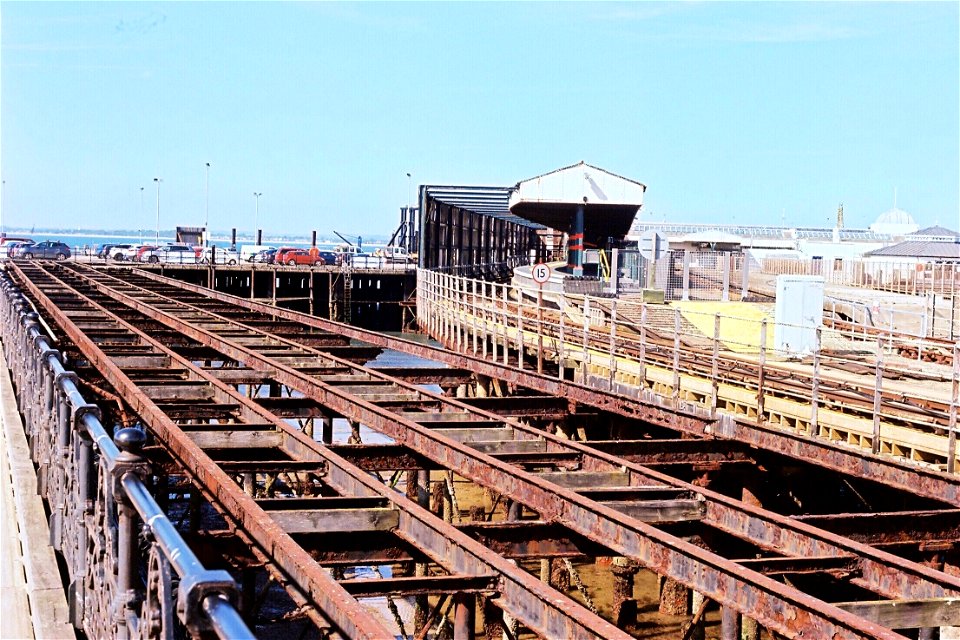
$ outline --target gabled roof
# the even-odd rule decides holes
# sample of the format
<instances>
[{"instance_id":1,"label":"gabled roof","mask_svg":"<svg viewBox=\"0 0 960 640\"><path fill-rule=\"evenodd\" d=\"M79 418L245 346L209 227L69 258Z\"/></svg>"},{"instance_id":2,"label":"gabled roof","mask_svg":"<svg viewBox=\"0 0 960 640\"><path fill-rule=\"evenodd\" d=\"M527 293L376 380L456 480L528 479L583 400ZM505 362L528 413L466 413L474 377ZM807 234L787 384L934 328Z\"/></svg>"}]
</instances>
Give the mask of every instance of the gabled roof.
<instances>
[{"instance_id":1,"label":"gabled roof","mask_svg":"<svg viewBox=\"0 0 960 640\"><path fill-rule=\"evenodd\" d=\"M519 187L522 183L532 181L554 174L563 172L572 169L580 167L585 167L602 172L616 178L630 182L640 186L645 190L646 185L637 181L613 173L585 162L581 162L529 178L518 182L516 186Z\"/></svg>"},{"instance_id":2,"label":"gabled roof","mask_svg":"<svg viewBox=\"0 0 960 640\"><path fill-rule=\"evenodd\" d=\"M865 255L871 257L905 257L951 259L960 259L960 242L928 241L920 241L912 240L898 243L869 252Z\"/></svg>"},{"instance_id":3,"label":"gabled roof","mask_svg":"<svg viewBox=\"0 0 960 640\"><path fill-rule=\"evenodd\" d=\"M637 213L641 207L646 186L637 181L628 179L595 166L582 162L520 181L512 190L509 203L510 211L514 214L560 231L570 232L576 212L583 209L584 239L587 244L601 245L608 237L622 238L626 235Z\"/></svg>"}]
</instances>

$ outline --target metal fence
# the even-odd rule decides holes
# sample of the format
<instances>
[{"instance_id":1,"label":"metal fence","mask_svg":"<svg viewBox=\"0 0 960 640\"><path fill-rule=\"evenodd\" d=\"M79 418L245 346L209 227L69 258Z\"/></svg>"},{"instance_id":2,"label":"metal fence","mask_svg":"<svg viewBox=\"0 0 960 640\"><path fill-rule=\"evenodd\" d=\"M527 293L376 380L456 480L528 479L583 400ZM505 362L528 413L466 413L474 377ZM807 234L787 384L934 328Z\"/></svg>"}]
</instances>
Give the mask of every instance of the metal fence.
<instances>
[{"instance_id":1,"label":"metal fence","mask_svg":"<svg viewBox=\"0 0 960 640\"><path fill-rule=\"evenodd\" d=\"M254 638L236 609L239 591L229 572L205 569L152 496L148 485L152 479L150 464L139 455L147 436L137 428L120 429L112 438L101 421L98 406L88 403L78 390L76 374L66 370L60 353L52 346L29 302L4 273L0 278L0 311L4 352L13 377L18 402L38 476L39 489L49 508L52 545L62 558L69 582L70 621L89 638L167 638L213 634L222 638Z\"/></svg>"},{"instance_id":2,"label":"metal fence","mask_svg":"<svg viewBox=\"0 0 960 640\"><path fill-rule=\"evenodd\" d=\"M864 332L861 327L833 326L798 327L815 333L815 346L809 354L783 354L773 347L777 323L770 318L753 319L738 317L733 308L729 314L682 312L679 308L588 296L577 299L548 294L544 292L424 270L418 270L418 319L421 329L447 347L525 368L523 355L536 359L536 371L543 372L547 357L559 365L560 378L573 369L579 382L613 390L623 383L638 389L652 388L675 398L703 404L715 412L722 394L731 387L750 386L749 400L730 400L749 415L764 416L774 410L764 405L765 366L803 356L810 370L790 393L796 405L784 423L815 436L832 437L829 430L842 431L834 426L822 429L818 426L835 407L835 400L825 401L819 387L820 371L830 366L834 371L857 370L876 374L865 396L875 402L873 425L855 432L875 453L882 451L882 443L901 442L902 428L888 420L884 371L899 366L886 356L906 353L920 361L935 357L943 368L925 378L926 390L914 393L915 402L946 403L950 408L928 424L915 424L944 440L912 453L917 460L946 459L949 472L954 470L956 425L960 379L960 344L945 344L899 332ZM726 370L745 356L758 364L756 380L739 381ZM707 385L686 387L695 378L706 376Z\"/></svg>"}]
</instances>

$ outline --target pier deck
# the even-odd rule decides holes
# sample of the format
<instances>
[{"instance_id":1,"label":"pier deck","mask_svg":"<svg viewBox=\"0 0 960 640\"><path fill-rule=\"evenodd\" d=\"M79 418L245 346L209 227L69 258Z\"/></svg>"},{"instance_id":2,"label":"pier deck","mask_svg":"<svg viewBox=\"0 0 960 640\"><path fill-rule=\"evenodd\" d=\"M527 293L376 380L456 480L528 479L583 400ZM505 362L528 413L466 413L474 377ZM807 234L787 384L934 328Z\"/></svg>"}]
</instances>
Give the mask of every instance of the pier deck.
<instances>
[{"instance_id":1,"label":"pier deck","mask_svg":"<svg viewBox=\"0 0 960 640\"><path fill-rule=\"evenodd\" d=\"M655 572L665 581L658 608L702 618L700 608L719 607L721 637L732 638L752 623L785 636L902 638L896 629L950 627L960 624L950 604L960 591L955 573L960 500L955 476L938 467L838 444L813 429L782 429L763 420L717 412L684 395L673 365L662 396L649 384L629 393L618 357L588 342L579 383L562 374L574 360L556 340L562 368L516 358L536 345L538 354L550 354L546 323L537 316L500 342L478 330L477 300L447 309L451 330L441 333L459 352L403 341L143 272L35 263L12 266L9 283L27 296L90 392L98 394L107 421L146 426L149 437L144 451L154 482L183 497L181 522L194 542L218 540L204 547L207 560L230 567L246 593L264 574L283 587L302 618L348 637L379 637L397 632L396 623L363 603L368 597L412 598L421 613L410 624L420 633L430 619L449 619L456 637L474 637L481 625L497 637L519 624L524 633L544 637L628 637L637 631L632 579L638 570ZM557 562L572 557L587 561L614 557L609 574L619 595L603 618L586 604L592 587L563 586L552 574ZM391 348L445 363L449 368L389 371L359 364L371 360L371 347ZM339 570L370 563L381 569L380 577L360 583ZM333 442L332 420L346 420L351 427L351 442ZM207 504L227 527L198 519ZM496 501L460 503L476 491ZM610 369L590 369L605 358ZM580 579L568 563L568 580ZM679 349L663 352L676 361Z\"/></svg>"}]
</instances>

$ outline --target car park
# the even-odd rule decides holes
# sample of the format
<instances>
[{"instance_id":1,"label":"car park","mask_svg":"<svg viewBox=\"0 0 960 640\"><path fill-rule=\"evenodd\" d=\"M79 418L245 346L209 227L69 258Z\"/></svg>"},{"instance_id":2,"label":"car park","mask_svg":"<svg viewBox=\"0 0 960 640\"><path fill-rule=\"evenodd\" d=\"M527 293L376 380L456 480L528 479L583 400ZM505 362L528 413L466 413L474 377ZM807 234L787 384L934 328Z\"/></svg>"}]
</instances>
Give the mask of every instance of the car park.
<instances>
[{"instance_id":1,"label":"car park","mask_svg":"<svg viewBox=\"0 0 960 640\"><path fill-rule=\"evenodd\" d=\"M10 257L14 257L10 250L16 245L25 243L34 244L33 240L29 238L9 236L0 237L0 259Z\"/></svg>"},{"instance_id":2,"label":"car park","mask_svg":"<svg viewBox=\"0 0 960 640\"><path fill-rule=\"evenodd\" d=\"M62 242L56 241L43 241L23 248L18 255L26 259L36 259L34 258L64 260L72 256L72 254L69 246Z\"/></svg>"}]
</instances>

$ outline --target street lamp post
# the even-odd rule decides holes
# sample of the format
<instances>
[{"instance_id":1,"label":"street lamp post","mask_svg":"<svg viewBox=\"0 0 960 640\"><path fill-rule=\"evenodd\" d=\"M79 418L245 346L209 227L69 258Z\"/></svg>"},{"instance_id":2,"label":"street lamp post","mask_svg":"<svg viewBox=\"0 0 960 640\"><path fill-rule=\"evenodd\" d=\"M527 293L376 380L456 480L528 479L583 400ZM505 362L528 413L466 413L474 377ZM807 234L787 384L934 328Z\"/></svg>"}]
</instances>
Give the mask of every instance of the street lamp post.
<instances>
[{"instance_id":1,"label":"street lamp post","mask_svg":"<svg viewBox=\"0 0 960 640\"><path fill-rule=\"evenodd\" d=\"M260 196L263 196L262 192L254 192L253 195L254 195L256 204L255 203L254 236L254 240L256 240L256 236L258 229L259 202Z\"/></svg>"},{"instance_id":2,"label":"street lamp post","mask_svg":"<svg viewBox=\"0 0 960 640\"><path fill-rule=\"evenodd\" d=\"M162 179L158 177L154 177L154 181L157 187L157 203L156 226L156 246L160 247L159 246L159 237L160 215L160 184L162 181Z\"/></svg>"},{"instance_id":3,"label":"street lamp post","mask_svg":"<svg viewBox=\"0 0 960 640\"><path fill-rule=\"evenodd\" d=\"M204 249L206 249L208 245L209 227L209 174L211 165L210 161L205 163L206 170L205 193L205 214L204 237Z\"/></svg>"}]
</instances>

